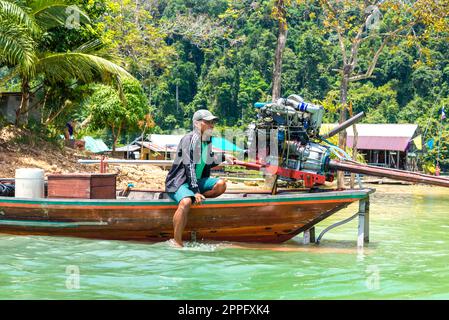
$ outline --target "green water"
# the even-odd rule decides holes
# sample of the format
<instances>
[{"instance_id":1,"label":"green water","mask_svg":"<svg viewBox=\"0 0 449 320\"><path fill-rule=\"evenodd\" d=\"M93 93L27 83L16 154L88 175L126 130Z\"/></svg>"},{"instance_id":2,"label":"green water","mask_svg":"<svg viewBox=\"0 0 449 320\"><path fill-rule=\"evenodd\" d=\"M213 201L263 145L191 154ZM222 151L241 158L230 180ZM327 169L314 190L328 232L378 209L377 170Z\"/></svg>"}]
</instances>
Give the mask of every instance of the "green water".
<instances>
[{"instance_id":1,"label":"green water","mask_svg":"<svg viewBox=\"0 0 449 320\"><path fill-rule=\"evenodd\" d=\"M273 246L260 246L224 243L206 244L191 243L184 249L172 248L168 243L146 244L112 241L104 241L69 238L0 235L0 299L380 299L449 299L449 192L438 188L422 187L383 187L371 198L371 243L361 252L356 249L357 220L329 232L319 245L301 245L301 235L285 244ZM354 205L316 226L318 234L326 226L350 216L358 209Z\"/></svg>"}]
</instances>

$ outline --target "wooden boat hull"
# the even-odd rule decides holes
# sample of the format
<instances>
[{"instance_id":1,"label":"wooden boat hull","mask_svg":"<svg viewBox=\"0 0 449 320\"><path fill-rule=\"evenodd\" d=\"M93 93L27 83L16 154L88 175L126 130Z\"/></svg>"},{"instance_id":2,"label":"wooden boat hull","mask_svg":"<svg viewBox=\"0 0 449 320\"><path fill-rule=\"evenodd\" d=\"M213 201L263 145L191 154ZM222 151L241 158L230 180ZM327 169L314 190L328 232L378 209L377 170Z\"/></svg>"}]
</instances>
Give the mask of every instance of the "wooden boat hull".
<instances>
[{"instance_id":1,"label":"wooden boat hull","mask_svg":"<svg viewBox=\"0 0 449 320\"><path fill-rule=\"evenodd\" d=\"M0 233L27 235L67 236L100 239L142 241L154 242L167 240L173 237L173 229L172 218L177 206L172 200L131 200L37 199L39 200L0 197ZM271 243L281 243L308 229L332 214L346 207L353 202L366 198L373 189L338 191L300 194L296 193L276 195L264 195L235 198L226 198L208 199L201 205L192 206L183 238L187 240L204 240Z\"/></svg>"}]
</instances>

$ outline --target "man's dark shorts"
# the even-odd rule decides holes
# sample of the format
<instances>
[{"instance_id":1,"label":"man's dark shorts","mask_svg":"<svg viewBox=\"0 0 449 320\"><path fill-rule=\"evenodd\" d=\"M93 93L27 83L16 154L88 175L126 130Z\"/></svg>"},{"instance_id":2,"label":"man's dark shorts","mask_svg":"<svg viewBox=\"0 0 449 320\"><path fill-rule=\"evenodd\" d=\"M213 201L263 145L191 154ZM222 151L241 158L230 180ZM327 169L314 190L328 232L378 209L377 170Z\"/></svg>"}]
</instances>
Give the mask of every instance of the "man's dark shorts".
<instances>
[{"instance_id":1,"label":"man's dark shorts","mask_svg":"<svg viewBox=\"0 0 449 320\"><path fill-rule=\"evenodd\" d=\"M183 198L190 197L192 198L192 202L196 201L195 200L194 196L195 196L194 192L190 189L188 183L185 183L180 186L176 192L172 193L168 193L169 197L174 200L179 204L179 203ZM198 180L198 186L201 194L203 194L208 191L213 189L215 185L219 180L218 178L214 178L208 177L210 178L202 178Z\"/></svg>"}]
</instances>

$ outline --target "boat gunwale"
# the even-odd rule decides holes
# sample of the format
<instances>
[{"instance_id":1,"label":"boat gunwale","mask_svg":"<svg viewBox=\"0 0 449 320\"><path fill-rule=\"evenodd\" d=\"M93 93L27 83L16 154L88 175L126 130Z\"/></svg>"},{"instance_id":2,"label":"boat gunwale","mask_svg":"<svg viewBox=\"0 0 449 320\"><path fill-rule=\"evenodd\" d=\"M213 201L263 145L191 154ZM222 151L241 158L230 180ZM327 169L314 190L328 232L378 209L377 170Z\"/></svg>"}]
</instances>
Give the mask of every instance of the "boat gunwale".
<instances>
[{"instance_id":1,"label":"boat gunwale","mask_svg":"<svg viewBox=\"0 0 449 320\"><path fill-rule=\"evenodd\" d=\"M235 204L252 205L270 203L289 204L292 202L307 202L315 200L318 202L337 200L354 200L366 198L370 194L376 191L368 187L363 189L353 189L338 191L333 190L328 192L324 191L315 193L295 193L271 195L264 194L260 197L238 197L216 198L208 198L203 202L202 207L207 207L217 205ZM72 199L68 198L54 199L50 198L34 199L7 197L0 197L0 205L16 204L31 205L49 205L88 206L125 206L129 207L142 206L176 206L175 201L170 199L137 199L133 200L123 199Z\"/></svg>"}]
</instances>

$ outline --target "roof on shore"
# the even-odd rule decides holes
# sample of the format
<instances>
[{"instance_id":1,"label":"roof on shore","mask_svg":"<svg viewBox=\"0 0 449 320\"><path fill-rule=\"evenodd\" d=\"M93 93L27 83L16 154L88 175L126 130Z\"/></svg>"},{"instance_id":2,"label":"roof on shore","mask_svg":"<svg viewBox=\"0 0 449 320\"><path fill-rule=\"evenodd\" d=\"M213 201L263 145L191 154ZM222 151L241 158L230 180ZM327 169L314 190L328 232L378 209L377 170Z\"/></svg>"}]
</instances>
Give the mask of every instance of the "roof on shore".
<instances>
[{"instance_id":1,"label":"roof on shore","mask_svg":"<svg viewBox=\"0 0 449 320\"><path fill-rule=\"evenodd\" d=\"M89 136L86 136L82 138L85 142L85 149L86 149L94 153L99 153L103 152L110 151L110 150L107 146L102 139L95 139Z\"/></svg>"},{"instance_id":2,"label":"roof on shore","mask_svg":"<svg viewBox=\"0 0 449 320\"><path fill-rule=\"evenodd\" d=\"M416 134L418 127L416 124L357 124L356 126L358 134L358 139L357 146L359 149L370 150L381 150L404 151L408 148L410 142ZM346 131L348 135L347 143L349 147L353 147L354 134L352 125ZM323 134L330 131L338 125L336 124L323 124L320 133Z\"/></svg>"}]
</instances>

